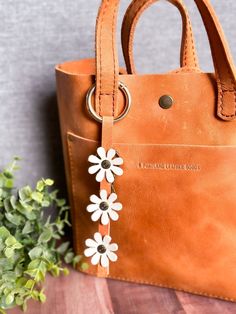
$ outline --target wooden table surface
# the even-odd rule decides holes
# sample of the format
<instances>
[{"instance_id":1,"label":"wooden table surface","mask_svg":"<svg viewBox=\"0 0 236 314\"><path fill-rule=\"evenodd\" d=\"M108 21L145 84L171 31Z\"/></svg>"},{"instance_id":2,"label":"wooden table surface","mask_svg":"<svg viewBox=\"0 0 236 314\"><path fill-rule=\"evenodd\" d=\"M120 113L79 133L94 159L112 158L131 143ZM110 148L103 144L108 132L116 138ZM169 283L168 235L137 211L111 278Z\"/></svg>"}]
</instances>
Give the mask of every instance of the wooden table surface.
<instances>
[{"instance_id":1,"label":"wooden table surface","mask_svg":"<svg viewBox=\"0 0 236 314\"><path fill-rule=\"evenodd\" d=\"M176 314L231 314L236 313L236 303L229 302L203 297L181 292L176 292L172 290L150 286L97 278L71 270L70 276L62 276L59 278L55 278L48 276L45 286L46 286L47 301L43 305L33 301L28 302L28 314L106 314L110 313L121 314L167 314L171 313ZM18 314L23 313L19 310L10 310L8 314Z\"/></svg>"}]
</instances>

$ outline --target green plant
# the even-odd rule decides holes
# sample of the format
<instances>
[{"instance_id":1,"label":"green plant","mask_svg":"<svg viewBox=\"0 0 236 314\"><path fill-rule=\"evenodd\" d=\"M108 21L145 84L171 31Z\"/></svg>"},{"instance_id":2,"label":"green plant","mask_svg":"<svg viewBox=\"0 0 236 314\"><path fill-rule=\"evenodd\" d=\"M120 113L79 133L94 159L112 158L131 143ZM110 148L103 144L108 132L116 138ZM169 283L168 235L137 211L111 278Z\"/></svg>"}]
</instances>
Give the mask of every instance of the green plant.
<instances>
[{"instance_id":1,"label":"green plant","mask_svg":"<svg viewBox=\"0 0 236 314\"><path fill-rule=\"evenodd\" d=\"M70 271L62 265L63 262L75 265L79 262L82 269L88 266L81 261L81 256L75 256L70 246L70 242L62 242L61 239L64 235L64 228L70 225L68 218L69 212L65 200L58 198L58 190L50 191L50 187L55 183L50 179L43 179L37 182L36 186L33 190L30 186L26 186L16 191L14 188L14 172L18 167L16 158L12 164L0 173L0 312L4 313L4 310L15 306L19 306L26 311L28 299L33 299L44 303L46 299L42 285L45 279L47 273L58 276L62 273L67 275ZM47 212L49 208L57 212L53 220Z\"/></svg>"}]
</instances>

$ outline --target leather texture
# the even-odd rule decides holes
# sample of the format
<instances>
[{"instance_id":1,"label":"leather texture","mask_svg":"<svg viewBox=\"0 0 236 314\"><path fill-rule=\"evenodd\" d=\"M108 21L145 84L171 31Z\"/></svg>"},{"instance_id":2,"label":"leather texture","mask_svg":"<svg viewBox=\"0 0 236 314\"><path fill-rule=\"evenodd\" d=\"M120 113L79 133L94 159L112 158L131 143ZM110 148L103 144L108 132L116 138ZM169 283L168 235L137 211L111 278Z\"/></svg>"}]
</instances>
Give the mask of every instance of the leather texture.
<instances>
[{"instance_id":1,"label":"leather texture","mask_svg":"<svg viewBox=\"0 0 236 314\"><path fill-rule=\"evenodd\" d=\"M59 111L68 187L70 197L75 251L80 254L85 248L84 241L100 229L100 225L91 221L90 215L86 210L90 194L97 194L101 187L88 172L88 156L95 153L97 147L103 145L107 148L111 145L124 160L124 175L115 179L115 189L123 206L119 220L111 224L110 228L102 230L102 234L110 234L112 238L119 246L118 262L110 264L109 273L103 271L96 266L90 266L87 273L111 278L161 286L229 300L236 302L236 171L235 98L235 68L221 28L210 2L206 0L195 0L201 14L208 33L215 67L215 74L202 73L191 67L186 71L176 71L165 74L140 75L136 74L120 74L117 53L115 29L119 0L103 0L98 15L96 30L96 58L67 62L57 66L56 71ZM103 125L91 118L86 109L86 94L93 84L96 84L95 109L103 118ZM125 109L124 97L118 89L118 81L126 85L132 97L132 106L128 115L121 121L113 124L112 120ZM175 104L168 110L162 109L158 103L161 95L171 95ZM123 23L123 32L130 35L130 26L126 30ZM128 25L135 25L132 17Z\"/></svg>"}]
</instances>

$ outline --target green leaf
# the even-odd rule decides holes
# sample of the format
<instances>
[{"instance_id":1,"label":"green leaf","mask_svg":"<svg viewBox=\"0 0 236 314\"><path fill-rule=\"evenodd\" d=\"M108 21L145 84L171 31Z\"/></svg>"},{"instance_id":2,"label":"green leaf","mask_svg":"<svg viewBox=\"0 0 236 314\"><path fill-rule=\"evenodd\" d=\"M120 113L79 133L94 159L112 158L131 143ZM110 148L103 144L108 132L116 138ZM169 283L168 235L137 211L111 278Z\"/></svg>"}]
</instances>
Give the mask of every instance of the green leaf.
<instances>
[{"instance_id":1,"label":"green leaf","mask_svg":"<svg viewBox=\"0 0 236 314\"><path fill-rule=\"evenodd\" d=\"M86 271L89 267L90 266L86 263L82 263L80 266L80 268L82 271Z\"/></svg>"},{"instance_id":2,"label":"green leaf","mask_svg":"<svg viewBox=\"0 0 236 314\"><path fill-rule=\"evenodd\" d=\"M33 193L32 191L31 197L32 199L39 203L41 203L43 199L43 194L40 192L34 191Z\"/></svg>"},{"instance_id":3,"label":"green leaf","mask_svg":"<svg viewBox=\"0 0 236 314\"><path fill-rule=\"evenodd\" d=\"M13 179L7 179L5 182L5 188L12 189L14 185L14 183Z\"/></svg>"},{"instance_id":4,"label":"green leaf","mask_svg":"<svg viewBox=\"0 0 236 314\"><path fill-rule=\"evenodd\" d=\"M16 201L17 203L16 198L13 194L10 198L10 203L13 209L16 209Z\"/></svg>"},{"instance_id":5,"label":"green leaf","mask_svg":"<svg viewBox=\"0 0 236 314\"><path fill-rule=\"evenodd\" d=\"M64 268L63 270L63 274L66 276L69 275L70 272L68 268Z\"/></svg>"},{"instance_id":6,"label":"green leaf","mask_svg":"<svg viewBox=\"0 0 236 314\"><path fill-rule=\"evenodd\" d=\"M78 256L74 256L72 262L73 267L77 267L75 266L81 261L82 257L81 255L76 255Z\"/></svg>"},{"instance_id":7,"label":"green leaf","mask_svg":"<svg viewBox=\"0 0 236 314\"><path fill-rule=\"evenodd\" d=\"M51 273L54 277L58 277L60 274L60 269L57 265L53 265L51 269Z\"/></svg>"},{"instance_id":8,"label":"green leaf","mask_svg":"<svg viewBox=\"0 0 236 314\"><path fill-rule=\"evenodd\" d=\"M36 189L37 190L40 192L42 192L45 186L45 184L43 180L41 180L37 182Z\"/></svg>"},{"instance_id":9,"label":"green leaf","mask_svg":"<svg viewBox=\"0 0 236 314\"><path fill-rule=\"evenodd\" d=\"M41 291L39 294L39 300L42 302L40 303L45 303L46 301L46 295Z\"/></svg>"},{"instance_id":10,"label":"green leaf","mask_svg":"<svg viewBox=\"0 0 236 314\"><path fill-rule=\"evenodd\" d=\"M58 246L56 250L59 254L64 255L65 253L68 249L70 245L70 242L66 242L62 243L59 247Z\"/></svg>"},{"instance_id":11,"label":"green leaf","mask_svg":"<svg viewBox=\"0 0 236 314\"><path fill-rule=\"evenodd\" d=\"M52 230L50 229L45 229L41 235L39 237L38 242L41 243L45 243L51 240L52 236Z\"/></svg>"},{"instance_id":12,"label":"green leaf","mask_svg":"<svg viewBox=\"0 0 236 314\"><path fill-rule=\"evenodd\" d=\"M34 270L38 268L39 268L41 261L40 259L35 259L29 263L28 266L28 270Z\"/></svg>"},{"instance_id":13,"label":"green leaf","mask_svg":"<svg viewBox=\"0 0 236 314\"><path fill-rule=\"evenodd\" d=\"M28 252L30 253L28 253L31 259L32 260L36 259L42 256L43 250L41 247L37 247L33 248L33 249Z\"/></svg>"},{"instance_id":14,"label":"green leaf","mask_svg":"<svg viewBox=\"0 0 236 314\"><path fill-rule=\"evenodd\" d=\"M21 306L22 305L24 301L23 301L22 297L18 296L15 298L16 305Z\"/></svg>"},{"instance_id":15,"label":"green leaf","mask_svg":"<svg viewBox=\"0 0 236 314\"><path fill-rule=\"evenodd\" d=\"M44 181L47 186L52 186L54 183L55 182L51 179L48 179L44 180Z\"/></svg>"},{"instance_id":16,"label":"green leaf","mask_svg":"<svg viewBox=\"0 0 236 314\"><path fill-rule=\"evenodd\" d=\"M6 305L11 305L9 304L13 303L14 299L14 295L10 294L9 293L6 297L5 301Z\"/></svg>"},{"instance_id":17,"label":"green leaf","mask_svg":"<svg viewBox=\"0 0 236 314\"><path fill-rule=\"evenodd\" d=\"M3 173L3 176L8 179L12 179L13 178L13 174L12 173L9 169L5 169Z\"/></svg>"},{"instance_id":18,"label":"green leaf","mask_svg":"<svg viewBox=\"0 0 236 314\"><path fill-rule=\"evenodd\" d=\"M32 269L24 271L24 274L28 275L33 278L35 278L36 274L37 276L38 270L36 269Z\"/></svg>"},{"instance_id":19,"label":"green leaf","mask_svg":"<svg viewBox=\"0 0 236 314\"><path fill-rule=\"evenodd\" d=\"M74 257L74 253L73 252L69 252L65 255L64 259L67 264L73 263L72 262Z\"/></svg>"},{"instance_id":20,"label":"green leaf","mask_svg":"<svg viewBox=\"0 0 236 314\"><path fill-rule=\"evenodd\" d=\"M12 258L14 254L14 248L6 248L4 251L5 256L8 258Z\"/></svg>"},{"instance_id":21,"label":"green leaf","mask_svg":"<svg viewBox=\"0 0 236 314\"><path fill-rule=\"evenodd\" d=\"M49 207L50 206L50 202L46 200L43 200L42 203L42 207Z\"/></svg>"},{"instance_id":22,"label":"green leaf","mask_svg":"<svg viewBox=\"0 0 236 314\"><path fill-rule=\"evenodd\" d=\"M35 281L31 279L30 279L26 282L25 287L25 288L30 289L32 289L34 287L35 283Z\"/></svg>"},{"instance_id":23,"label":"green leaf","mask_svg":"<svg viewBox=\"0 0 236 314\"><path fill-rule=\"evenodd\" d=\"M15 236L14 238L11 234L10 237L9 235L5 241L5 244L8 246L12 246L17 242L15 238Z\"/></svg>"},{"instance_id":24,"label":"green leaf","mask_svg":"<svg viewBox=\"0 0 236 314\"><path fill-rule=\"evenodd\" d=\"M20 216L16 214L6 213L5 214L6 219L14 225L18 226L20 225L22 220L21 216Z\"/></svg>"},{"instance_id":25,"label":"green leaf","mask_svg":"<svg viewBox=\"0 0 236 314\"><path fill-rule=\"evenodd\" d=\"M32 298L37 301L39 300L39 291L37 290L33 290L31 293Z\"/></svg>"},{"instance_id":26,"label":"green leaf","mask_svg":"<svg viewBox=\"0 0 236 314\"><path fill-rule=\"evenodd\" d=\"M12 211L12 207L9 199L7 198L6 200L5 198L3 202L5 210L8 212Z\"/></svg>"},{"instance_id":27,"label":"green leaf","mask_svg":"<svg viewBox=\"0 0 236 314\"><path fill-rule=\"evenodd\" d=\"M4 240L8 237L10 236L10 232L8 231L6 227L2 226L1 228L0 226L0 238Z\"/></svg>"},{"instance_id":28,"label":"green leaf","mask_svg":"<svg viewBox=\"0 0 236 314\"><path fill-rule=\"evenodd\" d=\"M66 200L64 199L58 199L57 202L57 206L61 207L65 205L66 204Z\"/></svg>"},{"instance_id":29,"label":"green leaf","mask_svg":"<svg viewBox=\"0 0 236 314\"><path fill-rule=\"evenodd\" d=\"M31 198L32 189L28 186L24 186L26 187L21 188L18 193L21 200L24 201L29 201Z\"/></svg>"},{"instance_id":30,"label":"green leaf","mask_svg":"<svg viewBox=\"0 0 236 314\"><path fill-rule=\"evenodd\" d=\"M25 285L27 281L27 278L23 277L19 277L21 278L17 279L16 283L16 287L19 288Z\"/></svg>"},{"instance_id":31,"label":"green leaf","mask_svg":"<svg viewBox=\"0 0 236 314\"><path fill-rule=\"evenodd\" d=\"M22 230L22 234L28 234L32 232L34 230L32 225L30 221L26 221L24 228Z\"/></svg>"},{"instance_id":32,"label":"green leaf","mask_svg":"<svg viewBox=\"0 0 236 314\"><path fill-rule=\"evenodd\" d=\"M12 246L12 248L17 249L21 249L23 246L21 243L17 242Z\"/></svg>"}]
</instances>

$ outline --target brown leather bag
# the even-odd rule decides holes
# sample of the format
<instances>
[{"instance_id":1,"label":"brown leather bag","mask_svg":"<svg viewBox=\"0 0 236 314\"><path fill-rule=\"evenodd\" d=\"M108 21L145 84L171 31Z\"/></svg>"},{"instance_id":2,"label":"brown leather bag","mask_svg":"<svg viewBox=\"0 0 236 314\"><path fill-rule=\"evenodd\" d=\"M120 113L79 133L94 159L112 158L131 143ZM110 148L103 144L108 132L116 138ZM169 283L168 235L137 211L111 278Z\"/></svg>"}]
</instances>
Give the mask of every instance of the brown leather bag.
<instances>
[{"instance_id":1,"label":"brown leather bag","mask_svg":"<svg viewBox=\"0 0 236 314\"><path fill-rule=\"evenodd\" d=\"M181 0L169 0L180 10L183 21L183 36L181 52L181 68L166 74L139 75L135 73L132 48L134 29L140 15L154 0L134 0L128 9L122 27L122 44L127 67L127 73L119 69L116 36L116 23L119 0L102 0L98 16L96 30L96 58L65 63L57 66L56 71L61 128L74 234L74 246L77 253L85 252L86 260L92 263L86 272L94 275L160 286L235 301L236 297L236 127L236 71L226 41L215 13L208 0L195 0L208 33L215 69L215 74L202 73L199 69L189 17Z\"/></svg>"}]
</instances>

